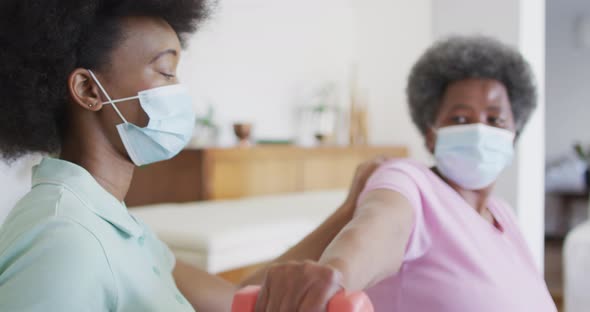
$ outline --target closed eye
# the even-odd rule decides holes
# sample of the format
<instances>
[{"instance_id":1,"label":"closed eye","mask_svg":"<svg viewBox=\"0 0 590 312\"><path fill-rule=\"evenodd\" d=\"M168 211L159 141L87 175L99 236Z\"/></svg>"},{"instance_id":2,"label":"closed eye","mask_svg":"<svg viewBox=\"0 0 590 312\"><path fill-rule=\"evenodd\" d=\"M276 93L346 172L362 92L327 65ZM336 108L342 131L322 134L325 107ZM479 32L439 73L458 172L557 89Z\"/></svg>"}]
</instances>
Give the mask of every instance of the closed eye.
<instances>
[{"instance_id":1,"label":"closed eye","mask_svg":"<svg viewBox=\"0 0 590 312\"><path fill-rule=\"evenodd\" d=\"M170 79L172 79L176 77L174 74L170 74L162 72L160 74L164 76L165 78L169 80Z\"/></svg>"}]
</instances>

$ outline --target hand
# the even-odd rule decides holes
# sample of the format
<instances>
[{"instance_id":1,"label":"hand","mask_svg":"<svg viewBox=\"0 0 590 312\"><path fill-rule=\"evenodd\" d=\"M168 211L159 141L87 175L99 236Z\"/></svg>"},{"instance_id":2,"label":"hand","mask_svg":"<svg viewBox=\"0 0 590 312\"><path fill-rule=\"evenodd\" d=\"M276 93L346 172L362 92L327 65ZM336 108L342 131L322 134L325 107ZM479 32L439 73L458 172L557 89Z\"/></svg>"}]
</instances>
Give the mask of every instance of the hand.
<instances>
[{"instance_id":1,"label":"hand","mask_svg":"<svg viewBox=\"0 0 590 312\"><path fill-rule=\"evenodd\" d=\"M371 176L377 168L390 159L390 158L384 156L380 156L373 159L360 164L357 168L350 188L349 193L344 206L353 210L357 203L358 199L360 195L364 189L367 181Z\"/></svg>"},{"instance_id":2,"label":"hand","mask_svg":"<svg viewBox=\"0 0 590 312\"><path fill-rule=\"evenodd\" d=\"M304 262L293 262L271 266L268 271L256 304L255 312L325 312L329 301L332 297L342 289L341 285L342 275L336 270L329 266L323 266L311 261Z\"/></svg>"}]
</instances>

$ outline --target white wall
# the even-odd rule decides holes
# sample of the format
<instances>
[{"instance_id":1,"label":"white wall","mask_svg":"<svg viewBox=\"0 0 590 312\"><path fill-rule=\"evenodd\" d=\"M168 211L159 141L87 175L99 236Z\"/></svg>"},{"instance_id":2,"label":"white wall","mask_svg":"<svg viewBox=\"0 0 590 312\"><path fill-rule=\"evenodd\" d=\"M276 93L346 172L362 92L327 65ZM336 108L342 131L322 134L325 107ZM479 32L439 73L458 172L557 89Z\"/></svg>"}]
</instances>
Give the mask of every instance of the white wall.
<instances>
[{"instance_id":1,"label":"white wall","mask_svg":"<svg viewBox=\"0 0 590 312\"><path fill-rule=\"evenodd\" d=\"M517 46L519 38L517 29L519 25L519 14L518 1L512 0L501 0L491 1L477 0L473 1L461 0L432 0L433 9L433 33L436 40L452 34L483 34L495 37L511 45Z\"/></svg>"},{"instance_id":2,"label":"white wall","mask_svg":"<svg viewBox=\"0 0 590 312\"><path fill-rule=\"evenodd\" d=\"M370 135L373 144L408 144L416 156L425 158L420 137L409 120L404 93L406 75L415 59L431 43L430 12L430 0L402 1L366 0L222 0L214 15L192 41L186 54L180 75L184 82L190 85L196 98L201 99L197 104L202 110L204 98L215 104L219 121L223 128L222 145L234 143L230 126L233 121L254 121L256 136L260 138L291 138L297 136L296 110L299 106L308 104L301 101L302 93L326 81L335 81L341 86L341 106L348 108L349 77L352 65L359 64L361 85L369 87Z\"/></svg>"},{"instance_id":3,"label":"white wall","mask_svg":"<svg viewBox=\"0 0 590 312\"><path fill-rule=\"evenodd\" d=\"M580 48L576 35L576 23L578 18L585 14L590 15L590 1L584 0L547 0L547 113L546 122L548 131L546 141L546 152L548 159L554 159L565 153L571 152L573 144L578 141L590 144L590 47L586 49Z\"/></svg>"},{"instance_id":4,"label":"white wall","mask_svg":"<svg viewBox=\"0 0 590 312\"><path fill-rule=\"evenodd\" d=\"M535 0L498 0L494 1L480 0L433 0L433 32L436 39L453 34L485 34L496 38L519 49L531 64L535 73L539 89L539 108L528 125L518 143L518 151L514 164L499 181L497 192L515 207L523 233L539 266L543 267L544 234L544 112L545 39L545 7L543 1Z\"/></svg>"},{"instance_id":5,"label":"white wall","mask_svg":"<svg viewBox=\"0 0 590 312\"><path fill-rule=\"evenodd\" d=\"M545 81L545 37L546 13L545 2L540 0L520 0L520 17L519 46L521 51L530 63L537 79L539 96L538 103L539 107L532 117L520 139L518 154L518 183L517 188L518 192L517 211L521 228L530 246L540 268L544 265L545 207L545 156L543 152L545 148L545 116L546 112Z\"/></svg>"},{"instance_id":6,"label":"white wall","mask_svg":"<svg viewBox=\"0 0 590 312\"><path fill-rule=\"evenodd\" d=\"M14 162L7 163L6 161L0 160L0 189L2 192L0 196L0 224L2 224L5 218L16 203L31 187L31 168L40 161L40 156L31 155L31 156L24 157Z\"/></svg>"},{"instance_id":7,"label":"white wall","mask_svg":"<svg viewBox=\"0 0 590 312\"><path fill-rule=\"evenodd\" d=\"M409 113L405 92L408 74L412 66L423 52L432 44L432 5L430 0L397 1L385 0L358 0L359 24L358 38L361 66L361 85L369 90L370 130L372 143L379 144L403 144L409 146L412 156L423 161L429 161L430 157L424 146L423 139L412 123Z\"/></svg>"},{"instance_id":8,"label":"white wall","mask_svg":"<svg viewBox=\"0 0 590 312\"><path fill-rule=\"evenodd\" d=\"M220 123L223 127L223 144L232 143L231 123L237 121L250 121L254 123L257 136L267 138L292 138L295 134L295 113L298 105L297 100L309 85L315 86L325 81L346 81L349 68L356 56L354 43L355 25L355 13L350 1L303 1L222 0L211 19L197 34L190 44L190 48L185 55L180 74L184 82L190 85L197 99L206 99L215 105ZM206 102L199 101L196 106L201 110Z\"/></svg>"}]
</instances>

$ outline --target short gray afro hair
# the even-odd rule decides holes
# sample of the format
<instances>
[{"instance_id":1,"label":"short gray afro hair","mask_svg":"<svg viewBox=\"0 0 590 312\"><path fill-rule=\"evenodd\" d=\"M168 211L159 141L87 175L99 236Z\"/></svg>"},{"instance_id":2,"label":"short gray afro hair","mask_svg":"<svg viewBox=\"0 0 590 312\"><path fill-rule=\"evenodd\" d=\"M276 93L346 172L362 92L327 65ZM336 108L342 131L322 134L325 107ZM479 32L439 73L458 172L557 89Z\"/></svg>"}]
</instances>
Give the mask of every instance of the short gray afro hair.
<instances>
[{"instance_id":1,"label":"short gray afro hair","mask_svg":"<svg viewBox=\"0 0 590 312\"><path fill-rule=\"evenodd\" d=\"M411 70L406 91L413 121L423 135L427 133L428 128L432 126L436 119L441 101L449 85L454 82L473 78L492 79L501 82L507 90L515 120L517 135L521 132L537 105L537 93L532 71L528 63L518 51L492 38L481 36L454 36L438 42L425 52Z\"/></svg>"}]
</instances>

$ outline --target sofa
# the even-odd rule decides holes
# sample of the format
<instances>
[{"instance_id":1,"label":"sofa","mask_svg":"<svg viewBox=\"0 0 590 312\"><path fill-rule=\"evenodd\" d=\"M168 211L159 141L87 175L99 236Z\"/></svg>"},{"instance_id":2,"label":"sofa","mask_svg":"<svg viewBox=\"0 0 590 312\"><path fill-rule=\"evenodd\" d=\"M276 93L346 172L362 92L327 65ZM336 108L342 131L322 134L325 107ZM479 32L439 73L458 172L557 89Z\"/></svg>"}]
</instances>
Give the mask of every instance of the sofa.
<instances>
[{"instance_id":1,"label":"sofa","mask_svg":"<svg viewBox=\"0 0 590 312\"><path fill-rule=\"evenodd\" d=\"M565 312L586 312L590 311L590 220L576 227L568 234L565 243L563 256L564 262L564 298Z\"/></svg>"}]
</instances>

